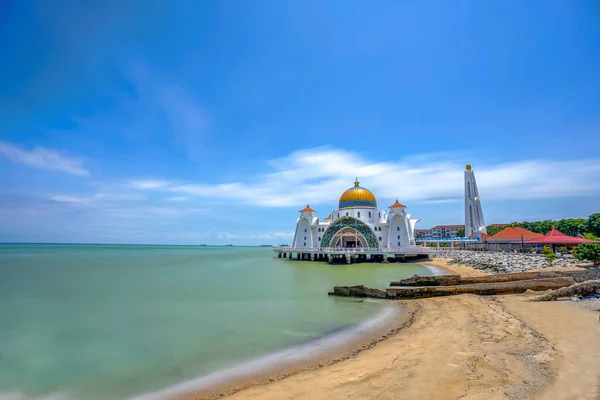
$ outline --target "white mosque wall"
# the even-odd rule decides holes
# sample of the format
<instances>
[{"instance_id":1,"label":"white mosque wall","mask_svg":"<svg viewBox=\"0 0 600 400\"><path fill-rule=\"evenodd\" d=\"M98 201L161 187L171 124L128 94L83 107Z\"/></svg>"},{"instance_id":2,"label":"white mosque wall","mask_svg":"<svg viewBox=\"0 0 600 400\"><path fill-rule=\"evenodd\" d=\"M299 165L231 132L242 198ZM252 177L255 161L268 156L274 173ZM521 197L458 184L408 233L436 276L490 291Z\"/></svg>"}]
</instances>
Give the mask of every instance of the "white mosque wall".
<instances>
[{"instance_id":1,"label":"white mosque wall","mask_svg":"<svg viewBox=\"0 0 600 400\"><path fill-rule=\"evenodd\" d=\"M370 224L386 222L387 214L383 211L378 209L370 208L343 208L338 210L337 210L332 213L332 222L338 219L346 216L350 216L358 219L366 223Z\"/></svg>"},{"instance_id":2,"label":"white mosque wall","mask_svg":"<svg viewBox=\"0 0 600 400\"><path fill-rule=\"evenodd\" d=\"M388 247L406 247L410 246L410 236L408 230L407 222L404 215L401 213L394 214L390 215L390 222L389 237L387 243L386 241Z\"/></svg>"},{"instance_id":3,"label":"white mosque wall","mask_svg":"<svg viewBox=\"0 0 600 400\"><path fill-rule=\"evenodd\" d=\"M303 216L298 220L297 227L294 239L294 244L292 245L296 248L308 248L313 247L313 234L310 222L307 217Z\"/></svg>"}]
</instances>

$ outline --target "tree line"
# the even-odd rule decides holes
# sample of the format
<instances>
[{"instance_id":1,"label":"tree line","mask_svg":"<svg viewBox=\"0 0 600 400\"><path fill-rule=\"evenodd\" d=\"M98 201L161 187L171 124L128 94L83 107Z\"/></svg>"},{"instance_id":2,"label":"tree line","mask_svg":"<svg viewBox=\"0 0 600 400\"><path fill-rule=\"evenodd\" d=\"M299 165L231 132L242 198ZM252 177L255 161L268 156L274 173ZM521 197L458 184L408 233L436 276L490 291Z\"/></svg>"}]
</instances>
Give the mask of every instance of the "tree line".
<instances>
[{"instance_id":1,"label":"tree line","mask_svg":"<svg viewBox=\"0 0 600 400\"><path fill-rule=\"evenodd\" d=\"M513 222L507 226L496 226L490 225L486 227L488 236L494 235L508 226L513 227L520 227L536 233L547 234L553 227L563 233L570 236L576 236L580 235L588 239L595 240L599 240L600 234L600 213L595 213L586 218L567 218L556 221L552 220L547 220L530 222L526 221L522 222Z\"/></svg>"}]
</instances>

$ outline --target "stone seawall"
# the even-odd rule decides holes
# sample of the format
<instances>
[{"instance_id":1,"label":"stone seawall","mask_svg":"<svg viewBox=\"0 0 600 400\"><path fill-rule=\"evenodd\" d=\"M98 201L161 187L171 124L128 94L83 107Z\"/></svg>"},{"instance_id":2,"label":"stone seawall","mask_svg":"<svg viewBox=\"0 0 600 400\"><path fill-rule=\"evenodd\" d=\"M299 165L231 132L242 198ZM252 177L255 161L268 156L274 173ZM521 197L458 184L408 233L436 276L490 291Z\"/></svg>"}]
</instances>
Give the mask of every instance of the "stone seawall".
<instances>
[{"instance_id":1,"label":"stone seawall","mask_svg":"<svg viewBox=\"0 0 600 400\"><path fill-rule=\"evenodd\" d=\"M572 285L576 282L572 277L556 277L554 278L534 279L505 282L465 284L446 286L430 286L389 288L385 290L370 288L362 285L356 286L336 286L333 291L329 295L345 297L363 297L387 299L413 299L464 294L491 295L522 293L528 290L541 291L560 288Z\"/></svg>"},{"instance_id":2,"label":"stone seawall","mask_svg":"<svg viewBox=\"0 0 600 400\"><path fill-rule=\"evenodd\" d=\"M559 257L550 265L543 255L514 253L490 252L464 251L445 251L435 256L437 258L449 259L449 264L458 264L489 272L496 273L524 272L532 270L555 266L561 267L574 266L576 263L576 259Z\"/></svg>"}]
</instances>

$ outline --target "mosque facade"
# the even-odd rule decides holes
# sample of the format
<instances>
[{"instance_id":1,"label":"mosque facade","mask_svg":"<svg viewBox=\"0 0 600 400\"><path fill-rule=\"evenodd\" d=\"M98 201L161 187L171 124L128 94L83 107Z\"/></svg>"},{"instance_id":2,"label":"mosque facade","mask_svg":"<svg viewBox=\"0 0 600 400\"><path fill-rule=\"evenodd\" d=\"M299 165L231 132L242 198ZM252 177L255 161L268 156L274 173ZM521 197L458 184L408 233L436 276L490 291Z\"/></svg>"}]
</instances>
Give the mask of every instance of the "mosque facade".
<instances>
[{"instance_id":1,"label":"mosque facade","mask_svg":"<svg viewBox=\"0 0 600 400\"><path fill-rule=\"evenodd\" d=\"M392 251L408 250L417 248L414 235L415 225L420 220L412 218L406 211L407 207L397 200L385 210L378 208L376 197L371 191L361 186L357 178L353 186L347 190L340 196L338 209L331 212L326 218L322 219L318 216L317 212L308 205L299 212L292 248L299 251L306 250L319 251L351 249L365 251L386 249Z\"/></svg>"}]
</instances>

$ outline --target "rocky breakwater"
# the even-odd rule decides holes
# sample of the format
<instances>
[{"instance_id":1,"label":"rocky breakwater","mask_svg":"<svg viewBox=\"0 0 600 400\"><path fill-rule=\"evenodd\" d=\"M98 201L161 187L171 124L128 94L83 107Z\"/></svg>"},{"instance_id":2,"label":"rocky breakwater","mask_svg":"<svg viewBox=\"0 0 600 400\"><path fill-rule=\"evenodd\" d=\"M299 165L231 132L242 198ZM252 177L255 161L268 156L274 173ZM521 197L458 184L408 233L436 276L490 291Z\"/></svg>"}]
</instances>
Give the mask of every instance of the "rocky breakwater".
<instances>
[{"instance_id":1,"label":"rocky breakwater","mask_svg":"<svg viewBox=\"0 0 600 400\"><path fill-rule=\"evenodd\" d=\"M551 265L543 255L513 253L491 252L483 252L463 250L464 251L446 251L435 256L437 258L449 259L448 264L458 264L489 272L496 273L524 272L535 269L539 269L554 266L564 267L574 265L575 260L561 257L556 259Z\"/></svg>"}]
</instances>

